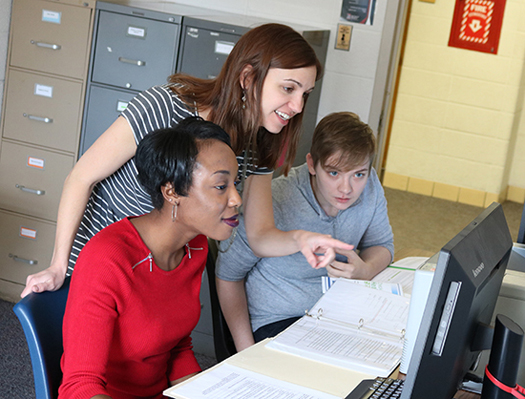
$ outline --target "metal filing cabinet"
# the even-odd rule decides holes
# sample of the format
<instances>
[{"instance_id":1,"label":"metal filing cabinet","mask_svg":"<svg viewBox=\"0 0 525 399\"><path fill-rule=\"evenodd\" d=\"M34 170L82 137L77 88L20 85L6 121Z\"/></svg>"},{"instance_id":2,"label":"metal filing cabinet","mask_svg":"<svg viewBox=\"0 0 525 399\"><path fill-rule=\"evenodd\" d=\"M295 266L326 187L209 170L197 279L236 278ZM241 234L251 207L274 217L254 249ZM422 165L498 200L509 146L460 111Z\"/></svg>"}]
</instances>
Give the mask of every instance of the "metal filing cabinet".
<instances>
[{"instance_id":1,"label":"metal filing cabinet","mask_svg":"<svg viewBox=\"0 0 525 399\"><path fill-rule=\"evenodd\" d=\"M118 7L99 2L96 38L93 54L93 67L91 81L108 85L142 91L152 86L166 81L166 77L175 71L181 17L159 13L147 12L147 17L131 15L133 9Z\"/></svg>"},{"instance_id":2,"label":"metal filing cabinet","mask_svg":"<svg viewBox=\"0 0 525 399\"><path fill-rule=\"evenodd\" d=\"M217 22L190 17L185 17L183 21L180 53L177 70L199 78L208 79L214 78L219 74L226 59L236 43L242 35L250 29L245 27L230 25ZM202 62L204 58L207 62Z\"/></svg>"},{"instance_id":3,"label":"metal filing cabinet","mask_svg":"<svg viewBox=\"0 0 525 399\"><path fill-rule=\"evenodd\" d=\"M180 34L181 15L155 11L106 2L98 2L97 6L88 92L85 109L80 155L84 153L89 147L113 122L136 94L153 86L165 83L168 76L175 72Z\"/></svg>"},{"instance_id":4,"label":"metal filing cabinet","mask_svg":"<svg viewBox=\"0 0 525 399\"><path fill-rule=\"evenodd\" d=\"M129 90L120 89L95 84L91 84L88 93L88 101L86 101L86 110L84 117L83 133L81 137L79 156L81 156L111 124L127 106L130 100L136 96L137 92Z\"/></svg>"},{"instance_id":5,"label":"metal filing cabinet","mask_svg":"<svg viewBox=\"0 0 525 399\"><path fill-rule=\"evenodd\" d=\"M64 180L74 164L77 155L92 33L94 1L86 0L13 0L10 36L2 116L0 158L0 225L2 229L0 241L0 293L5 298L16 299L22 290L27 276L48 267L52 255L58 204Z\"/></svg>"}]
</instances>

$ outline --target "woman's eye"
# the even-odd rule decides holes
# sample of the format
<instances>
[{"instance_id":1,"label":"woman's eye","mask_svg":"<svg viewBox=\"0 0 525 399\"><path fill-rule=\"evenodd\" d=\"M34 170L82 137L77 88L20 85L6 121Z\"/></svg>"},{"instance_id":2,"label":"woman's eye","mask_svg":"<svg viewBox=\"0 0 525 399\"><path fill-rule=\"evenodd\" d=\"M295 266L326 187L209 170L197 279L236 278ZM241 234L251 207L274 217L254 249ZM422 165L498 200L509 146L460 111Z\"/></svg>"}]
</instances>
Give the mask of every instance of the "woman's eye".
<instances>
[{"instance_id":1,"label":"woman's eye","mask_svg":"<svg viewBox=\"0 0 525 399\"><path fill-rule=\"evenodd\" d=\"M227 186L226 184L222 185L218 185L215 187L219 190L224 190L228 187Z\"/></svg>"},{"instance_id":2,"label":"woman's eye","mask_svg":"<svg viewBox=\"0 0 525 399\"><path fill-rule=\"evenodd\" d=\"M293 87L284 87L284 91L288 93L292 93L294 89Z\"/></svg>"}]
</instances>

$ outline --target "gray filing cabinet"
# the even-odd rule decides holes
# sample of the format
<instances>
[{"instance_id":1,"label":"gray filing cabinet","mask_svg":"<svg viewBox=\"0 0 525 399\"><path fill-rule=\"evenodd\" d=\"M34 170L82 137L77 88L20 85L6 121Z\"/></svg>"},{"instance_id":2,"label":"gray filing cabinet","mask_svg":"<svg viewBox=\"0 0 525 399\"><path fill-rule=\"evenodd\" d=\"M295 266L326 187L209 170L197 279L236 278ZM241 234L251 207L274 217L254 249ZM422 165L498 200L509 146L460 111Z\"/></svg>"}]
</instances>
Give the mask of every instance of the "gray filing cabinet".
<instances>
[{"instance_id":1,"label":"gray filing cabinet","mask_svg":"<svg viewBox=\"0 0 525 399\"><path fill-rule=\"evenodd\" d=\"M250 29L247 27L237 26L205 19L201 19L193 17L186 17L183 19L179 61L178 59L177 70L199 78L208 79L214 78L219 74L223 64L236 43L242 35ZM203 57L206 57L206 62L203 62Z\"/></svg>"},{"instance_id":2,"label":"gray filing cabinet","mask_svg":"<svg viewBox=\"0 0 525 399\"><path fill-rule=\"evenodd\" d=\"M181 16L179 15L131 7L125 5L99 1L96 5L96 15L87 95L79 154L82 155L89 147L113 122L136 94L154 85L165 83L168 76L175 71L180 35Z\"/></svg>"}]
</instances>

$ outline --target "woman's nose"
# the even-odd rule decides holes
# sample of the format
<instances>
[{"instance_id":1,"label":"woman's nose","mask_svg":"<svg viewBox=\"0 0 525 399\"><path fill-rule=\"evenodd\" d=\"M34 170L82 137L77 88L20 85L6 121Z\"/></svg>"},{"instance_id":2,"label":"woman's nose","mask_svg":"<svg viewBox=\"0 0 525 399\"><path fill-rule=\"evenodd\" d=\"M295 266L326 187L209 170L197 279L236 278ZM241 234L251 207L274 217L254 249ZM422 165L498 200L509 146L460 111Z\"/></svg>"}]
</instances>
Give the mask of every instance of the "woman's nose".
<instances>
[{"instance_id":1,"label":"woman's nose","mask_svg":"<svg viewBox=\"0 0 525 399\"><path fill-rule=\"evenodd\" d=\"M304 98L302 95L294 98L290 103L290 107L295 114L301 113L303 109L304 105Z\"/></svg>"},{"instance_id":2,"label":"woman's nose","mask_svg":"<svg viewBox=\"0 0 525 399\"><path fill-rule=\"evenodd\" d=\"M232 188L229 201L229 206L232 207L240 207L242 203L242 200L235 186Z\"/></svg>"}]
</instances>

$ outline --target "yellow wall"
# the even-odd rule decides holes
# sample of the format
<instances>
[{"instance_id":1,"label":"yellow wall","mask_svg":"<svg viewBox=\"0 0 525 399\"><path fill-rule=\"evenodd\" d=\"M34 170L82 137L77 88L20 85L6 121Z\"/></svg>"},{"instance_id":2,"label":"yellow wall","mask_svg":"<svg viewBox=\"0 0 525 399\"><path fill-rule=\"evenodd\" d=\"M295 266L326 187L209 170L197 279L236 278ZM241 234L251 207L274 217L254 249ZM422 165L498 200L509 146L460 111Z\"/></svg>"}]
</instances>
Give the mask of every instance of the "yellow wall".
<instances>
[{"instance_id":1,"label":"yellow wall","mask_svg":"<svg viewBox=\"0 0 525 399\"><path fill-rule=\"evenodd\" d=\"M406 45L384 179L385 186L408 190L447 199L483 206L495 200L509 199L521 203L525 198L525 117L522 107L524 97L525 21L525 0L507 0L497 55L450 47L448 43L455 1L441 0L431 3L413 0Z\"/></svg>"}]
</instances>

